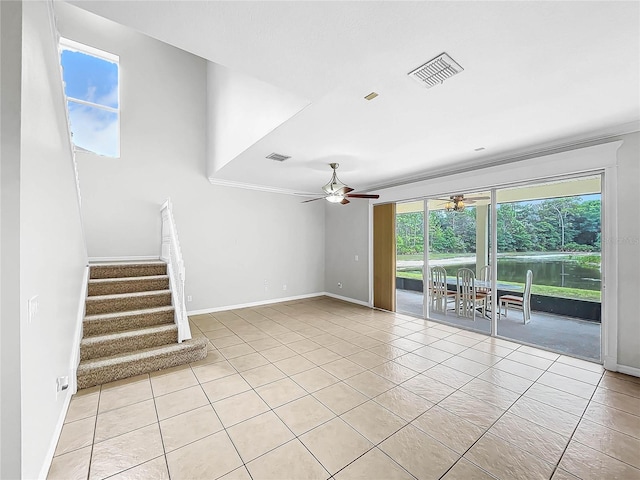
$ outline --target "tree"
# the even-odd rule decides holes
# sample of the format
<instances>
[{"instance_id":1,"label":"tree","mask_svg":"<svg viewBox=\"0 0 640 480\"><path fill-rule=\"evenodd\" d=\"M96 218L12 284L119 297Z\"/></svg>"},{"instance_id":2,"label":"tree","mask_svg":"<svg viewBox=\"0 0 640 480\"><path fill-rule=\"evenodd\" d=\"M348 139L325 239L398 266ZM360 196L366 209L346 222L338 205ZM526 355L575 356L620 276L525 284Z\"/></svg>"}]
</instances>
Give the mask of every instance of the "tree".
<instances>
[{"instance_id":1,"label":"tree","mask_svg":"<svg viewBox=\"0 0 640 480\"><path fill-rule=\"evenodd\" d=\"M531 226L531 213L530 209L520 203L503 203L498 206L497 212L498 252L529 251L534 245Z\"/></svg>"},{"instance_id":2,"label":"tree","mask_svg":"<svg viewBox=\"0 0 640 480\"><path fill-rule=\"evenodd\" d=\"M601 226L601 204L600 200L591 200L581 203L576 206L575 210L571 212L571 222L576 232L573 238L574 242L581 245L589 245L595 247L599 250L600 248L599 242Z\"/></svg>"},{"instance_id":3,"label":"tree","mask_svg":"<svg viewBox=\"0 0 640 480\"><path fill-rule=\"evenodd\" d=\"M575 196L534 201L503 203L498 205L496 222L498 246L498 252L544 251L558 251L563 249L573 251L600 251L601 207L600 199L584 201L581 197ZM431 211L429 219L430 223L430 250L435 253L461 253L474 252L476 248L476 209L471 206L460 212Z\"/></svg>"},{"instance_id":4,"label":"tree","mask_svg":"<svg viewBox=\"0 0 640 480\"><path fill-rule=\"evenodd\" d=\"M412 212L410 213L402 213L397 215L396 221L397 254L418 254L423 252L424 248L424 222L422 212Z\"/></svg>"},{"instance_id":5,"label":"tree","mask_svg":"<svg viewBox=\"0 0 640 480\"><path fill-rule=\"evenodd\" d=\"M545 221L552 225L556 223L560 232L560 243L555 250L563 250L566 244L572 242L576 233L571 220L570 216L576 209L579 203L579 197L565 197L546 200L540 203L538 210L539 216L541 221Z\"/></svg>"}]
</instances>

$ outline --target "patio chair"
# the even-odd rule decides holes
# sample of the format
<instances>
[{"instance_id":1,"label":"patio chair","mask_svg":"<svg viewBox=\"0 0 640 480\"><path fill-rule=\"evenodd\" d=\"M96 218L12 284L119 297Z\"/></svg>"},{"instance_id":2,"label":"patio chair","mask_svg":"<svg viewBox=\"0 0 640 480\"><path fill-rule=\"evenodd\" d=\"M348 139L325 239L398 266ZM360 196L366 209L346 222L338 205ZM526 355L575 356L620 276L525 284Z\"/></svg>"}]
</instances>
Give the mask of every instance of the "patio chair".
<instances>
[{"instance_id":1,"label":"patio chair","mask_svg":"<svg viewBox=\"0 0 640 480\"><path fill-rule=\"evenodd\" d=\"M460 316L471 317L475 322L476 312L479 308L483 316L486 314L486 303L487 295L477 291L475 280L475 274L471 269L465 268L460 268L457 274L457 302L456 300L457 314Z\"/></svg>"},{"instance_id":2,"label":"patio chair","mask_svg":"<svg viewBox=\"0 0 640 480\"><path fill-rule=\"evenodd\" d=\"M456 298L456 292L449 291L447 287L447 276L446 271L443 267L435 266L431 268L430 290L431 300L431 307L433 311L440 312L447 314L447 310L454 310L455 307L448 308L450 302L455 302Z\"/></svg>"},{"instance_id":3,"label":"patio chair","mask_svg":"<svg viewBox=\"0 0 640 480\"><path fill-rule=\"evenodd\" d=\"M525 325L530 321L531 315L531 306L530 301L532 282L532 271L528 270L526 274L525 286L524 289L523 296L507 295L500 296L499 301L499 317L501 314L503 304L505 309L504 314L506 319L509 307L522 309L523 313L523 320Z\"/></svg>"},{"instance_id":4,"label":"patio chair","mask_svg":"<svg viewBox=\"0 0 640 480\"><path fill-rule=\"evenodd\" d=\"M487 296L486 302L487 306L491 303L491 265L486 265L480 269L477 279L481 284L476 286L476 290L478 294L483 294Z\"/></svg>"}]
</instances>

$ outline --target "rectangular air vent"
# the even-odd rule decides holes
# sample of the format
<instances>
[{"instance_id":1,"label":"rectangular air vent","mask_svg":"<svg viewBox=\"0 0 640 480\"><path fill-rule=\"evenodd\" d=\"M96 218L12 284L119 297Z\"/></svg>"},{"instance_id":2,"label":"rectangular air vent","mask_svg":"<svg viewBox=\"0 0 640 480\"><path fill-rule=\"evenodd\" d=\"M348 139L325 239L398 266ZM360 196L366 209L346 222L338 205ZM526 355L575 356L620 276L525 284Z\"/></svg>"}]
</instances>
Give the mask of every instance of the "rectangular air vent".
<instances>
[{"instance_id":1,"label":"rectangular air vent","mask_svg":"<svg viewBox=\"0 0 640 480\"><path fill-rule=\"evenodd\" d=\"M440 84L449 78L465 70L447 54L443 53L421 66L410 72L409 76L428 88L430 88Z\"/></svg>"},{"instance_id":2,"label":"rectangular air vent","mask_svg":"<svg viewBox=\"0 0 640 480\"><path fill-rule=\"evenodd\" d=\"M270 159L277 161L282 162L292 157L288 156L287 156L275 153L272 153L265 158Z\"/></svg>"}]
</instances>

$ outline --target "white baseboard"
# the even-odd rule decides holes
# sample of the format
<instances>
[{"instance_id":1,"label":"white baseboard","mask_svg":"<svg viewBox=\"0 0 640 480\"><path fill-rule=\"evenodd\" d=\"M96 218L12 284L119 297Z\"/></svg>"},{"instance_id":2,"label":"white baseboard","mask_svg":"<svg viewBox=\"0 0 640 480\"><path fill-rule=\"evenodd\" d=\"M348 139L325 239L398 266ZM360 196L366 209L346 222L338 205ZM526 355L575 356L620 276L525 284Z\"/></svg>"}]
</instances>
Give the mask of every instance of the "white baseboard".
<instances>
[{"instance_id":1,"label":"white baseboard","mask_svg":"<svg viewBox=\"0 0 640 480\"><path fill-rule=\"evenodd\" d=\"M617 365L617 372L637 377L640 377L640 368L633 367L622 365Z\"/></svg>"},{"instance_id":2,"label":"white baseboard","mask_svg":"<svg viewBox=\"0 0 640 480\"><path fill-rule=\"evenodd\" d=\"M51 465L68 410L71 398L77 391L77 368L79 363L80 353L80 344L83 332L83 323L85 311L85 300L87 295L89 272L89 267L85 265L83 273L81 286L79 294L78 307L72 350L69 369L69 387L65 392L64 402L46 455L38 478L46 478Z\"/></svg>"},{"instance_id":3,"label":"white baseboard","mask_svg":"<svg viewBox=\"0 0 640 480\"><path fill-rule=\"evenodd\" d=\"M46 479L51 465L62 429L64 425L64 421L66 417L73 392L72 392L70 388L66 390L66 394L63 405L54 432L52 436L50 445L42 465L38 478L41 479Z\"/></svg>"},{"instance_id":4,"label":"white baseboard","mask_svg":"<svg viewBox=\"0 0 640 480\"><path fill-rule=\"evenodd\" d=\"M329 292L318 292L316 293L307 294L296 296L279 298L255 302L217 307L195 310L191 310L186 313L190 316L211 313L236 309L253 307L285 302L290 301L316 297L325 296L371 308L372 307L369 303L347 297L340 296Z\"/></svg>"},{"instance_id":5,"label":"white baseboard","mask_svg":"<svg viewBox=\"0 0 640 480\"><path fill-rule=\"evenodd\" d=\"M340 300L361 305L366 307L373 308L373 307L370 303L362 301L348 297L341 296L333 293L328 292L324 292L324 295Z\"/></svg>"},{"instance_id":6,"label":"white baseboard","mask_svg":"<svg viewBox=\"0 0 640 480\"><path fill-rule=\"evenodd\" d=\"M195 310L190 310L186 313L190 316L193 315L197 315L237 309L253 307L285 302L290 301L303 299L316 297L325 295L324 291L316 293L306 294L297 296L285 297L261 301L217 307Z\"/></svg>"},{"instance_id":7,"label":"white baseboard","mask_svg":"<svg viewBox=\"0 0 640 480\"><path fill-rule=\"evenodd\" d=\"M88 257L88 261L91 263L112 262L125 262L148 261L159 261L161 257L152 255L150 256L124 256L120 257L116 256L112 257Z\"/></svg>"},{"instance_id":8,"label":"white baseboard","mask_svg":"<svg viewBox=\"0 0 640 480\"><path fill-rule=\"evenodd\" d=\"M603 365L603 366L606 370L615 371L613 372L618 371L618 367L617 360L615 357L608 356L604 356Z\"/></svg>"}]
</instances>

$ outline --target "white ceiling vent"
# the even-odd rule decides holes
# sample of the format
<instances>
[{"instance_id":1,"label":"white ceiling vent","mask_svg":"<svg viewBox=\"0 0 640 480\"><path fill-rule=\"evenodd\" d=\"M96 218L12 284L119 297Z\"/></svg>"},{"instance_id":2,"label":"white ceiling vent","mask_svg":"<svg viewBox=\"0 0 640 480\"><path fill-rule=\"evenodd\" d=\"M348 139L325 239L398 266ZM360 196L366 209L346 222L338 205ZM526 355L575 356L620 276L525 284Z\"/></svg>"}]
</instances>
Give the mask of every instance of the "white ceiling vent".
<instances>
[{"instance_id":1,"label":"white ceiling vent","mask_svg":"<svg viewBox=\"0 0 640 480\"><path fill-rule=\"evenodd\" d=\"M449 78L463 71L463 68L446 53L443 53L419 67L408 73L409 76L428 88L433 87L442 83Z\"/></svg>"},{"instance_id":2,"label":"white ceiling vent","mask_svg":"<svg viewBox=\"0 0 640 480\"><path fill-rule=\"evenodd\" d=\"M277 161L282 162L292 157L289 156L287 156L280 154L276 153L272 153L265 158L270 159Z\"/></svg>"}]
</instances>

